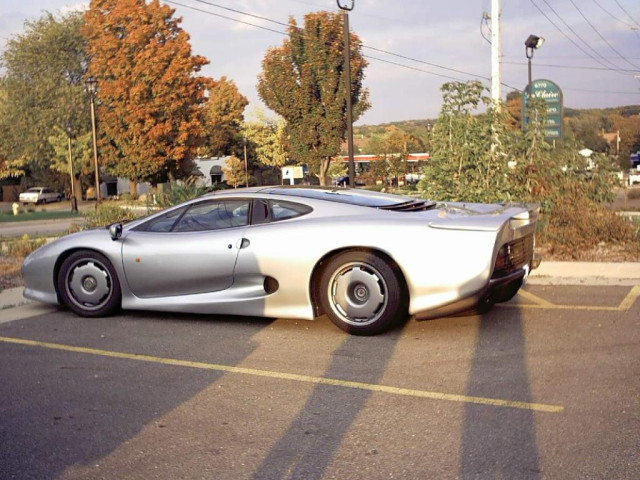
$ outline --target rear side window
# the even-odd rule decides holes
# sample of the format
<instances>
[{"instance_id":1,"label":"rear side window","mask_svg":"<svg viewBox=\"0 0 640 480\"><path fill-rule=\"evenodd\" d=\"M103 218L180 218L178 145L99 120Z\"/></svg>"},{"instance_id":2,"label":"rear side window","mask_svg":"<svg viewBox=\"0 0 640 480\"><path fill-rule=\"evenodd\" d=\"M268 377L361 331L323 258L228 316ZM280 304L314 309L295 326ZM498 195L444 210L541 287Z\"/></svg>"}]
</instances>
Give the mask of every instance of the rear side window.
<instances>
[{"instance_id":1,"label":"rear side window","mask_svg":"<svg viewBox=\"0 0 640 480\"><path fill-rule=\"evenodd\" d=\"M291 219L310 213L313 209L309 206L292 202L276 200L256 200L253 205L252 212L252 224L262 224Z\"/></svg>"}]
</instances>

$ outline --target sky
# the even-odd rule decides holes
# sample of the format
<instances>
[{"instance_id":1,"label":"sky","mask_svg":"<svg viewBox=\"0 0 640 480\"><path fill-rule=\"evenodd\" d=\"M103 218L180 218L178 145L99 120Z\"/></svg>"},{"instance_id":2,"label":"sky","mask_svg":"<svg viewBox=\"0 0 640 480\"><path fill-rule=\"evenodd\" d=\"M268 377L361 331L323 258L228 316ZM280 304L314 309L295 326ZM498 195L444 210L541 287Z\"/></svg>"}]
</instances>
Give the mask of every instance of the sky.
<instances>
[{"instance_id":1,"label":"sky","mask_svg":"<svg viewBox=\"0 0 640 480\"><path fill-rule=\"evenodd\" d=\"M364 82L370 92L371 108L357 121L357 125L371 125L404 120L437 118L442 104L441 86L444 82L479 80L490 88L491 62L490 22L482 19L492 14L492 0L353 0L354 7L349 16L351 29L361 38L369 62ZM524 42L530 33L545 38L545 42L532 58L533 79L548 79L559 85L563 92L565 108L600 108L640 104L640 3L636 0L500 0L502 99L511 91L525 89L528 79ZM256 84L266 49L283 44L288 19L293 16L301 26L305 13L322 10L338 12L337 0L161 0L175 9L175 16L183 19L182 26L190 35L193 54L204 55L211 62L202 71L203 75L218 78L225 76L234 82L250 102L246 115L250 117L256 108L265 108L257 95ZM65 0L0 0L0 50L4 49L8 39L24 31L24 21L38 19L43 11L60 12L87 7L88 3ZM351 6L351 0L339 0L342 5Z\"/></svg>"}]
</instances>

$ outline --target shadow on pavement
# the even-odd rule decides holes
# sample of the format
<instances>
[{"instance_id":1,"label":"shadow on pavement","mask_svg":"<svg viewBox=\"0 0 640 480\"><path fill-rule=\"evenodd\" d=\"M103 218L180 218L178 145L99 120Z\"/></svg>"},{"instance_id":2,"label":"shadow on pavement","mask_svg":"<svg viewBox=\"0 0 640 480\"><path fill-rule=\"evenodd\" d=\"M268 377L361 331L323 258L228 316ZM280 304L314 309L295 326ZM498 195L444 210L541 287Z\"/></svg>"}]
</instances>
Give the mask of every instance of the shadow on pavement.
<instances>
[{"instance_id":1,"label":"shadow on pavement","mask_svg":"<svg viewBox=\"0 0 640 480\"><path fill-rule=\"evenodd\" d=\"M538 479L542 477L536 441L534 411L493 407L468 403L466 406L462 440L460 477L464 479L497 478L516 479ZM482 317L476 345L466 394L470 396L496 398L532 402L526 363L526 344L521 310L494 309Z\"/></svg>"},{"instance_id":2,"label":"shadow on pavement","mask_svg":"<svg viewBox=\"0 0 640 480\"><path fill-rule=\"evenodd\" d=\"M36 347L1 343L0 348L0 382L3 392L0 410L0 478L41 479L56 478L72 465L94 465L129 439L133 438L146 426L219 380L223 373L193 369ZM234 319L142 313L98 319L83 319L61 311L0 326L0 336L15 337L97 349L221 363L229 365L238 364L256 348L251 339L271 322L241 317Z\"/></svg>"},{"instance_id":3,"label":"shadow on pavement","mask_svg":"<svg viewBox=\"0 0 640 480\"><path fill-rule=\"evenodd\" d=\"M356 419L371 395L370 391L323 385L317 385L305 406L282 437L274 446L252 478L256 480L292 478L293 479L316 480L321 478L333 459L351 425ZM324 376L330 378L376 384L385 372L386 367L401 336L401 330L394 331L375 337L346 337L340 348L333 353L333 359ZM376 351L376 356L370 355L370 351Z\"/></svg>"}]
</instances>

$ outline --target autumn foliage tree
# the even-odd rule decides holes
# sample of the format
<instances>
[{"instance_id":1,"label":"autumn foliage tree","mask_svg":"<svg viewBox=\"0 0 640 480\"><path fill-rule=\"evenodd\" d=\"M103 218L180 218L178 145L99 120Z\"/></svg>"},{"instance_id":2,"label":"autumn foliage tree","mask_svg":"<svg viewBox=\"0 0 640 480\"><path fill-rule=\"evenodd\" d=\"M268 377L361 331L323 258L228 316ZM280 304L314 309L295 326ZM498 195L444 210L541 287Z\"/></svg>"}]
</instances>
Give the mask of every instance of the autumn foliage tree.
<instances>
[{"instance_id":1,"label":"autumn foliage tree","mask_svg":"<svg viewBox=\"0 0 640 480\"><path fill-rule=\"evenodd\" d=\"M242 149L241 127L244 119L243 111L249 102L246 97L241 94L234 82L223 76L220 80L214 81L209 91L209 99L205 108L205 135L202 153L211 156L222 156L237 153Z\"/></svg>"},{"instance_id":2,"label":"autumn foliage tree","mask_svg":"<svg viewBox=\"0 0 640 480\"><path fill-rule=\"evenodd\" d=\"M342 19L340 14L319 12L307 14L304 19L304 28L299 28L292 17L288 30L289 36L281 46L269 49L262 63L263 71L259 76L258 93L267 106L283 117L287 123L286 131L289 153L299 163L307 164L325 185L331 158L339 154L341 144L346 136L346 119L345 74ZM361 53L362 44L356 34L351 33L351 96L355 121L369 106L367 90L363 88L362 84L367 63Z\"/></svg>"},{"instance_id":3,"label":"autumn foliage tree","mask_svg":"<svg viewBox=\"0 0 640 480\"><path fill-rule=\"evenodd\" d=\"M85 33L88 39L88 51L90 59L89 73L99 80L98 103L98 119L101 138L100 145L101 159L111 173L130 179L134 194L137 181L157 182L180 176L190 163L203 136L203 106L206 101L205 91L211 85L208 79L196 75L208 61L204 57L192 55L188 35L180 26L181 19L173 18L174 10L156 0L147 3L143 0L92 0L86 16Z\"/></svg>"}]
</instances>

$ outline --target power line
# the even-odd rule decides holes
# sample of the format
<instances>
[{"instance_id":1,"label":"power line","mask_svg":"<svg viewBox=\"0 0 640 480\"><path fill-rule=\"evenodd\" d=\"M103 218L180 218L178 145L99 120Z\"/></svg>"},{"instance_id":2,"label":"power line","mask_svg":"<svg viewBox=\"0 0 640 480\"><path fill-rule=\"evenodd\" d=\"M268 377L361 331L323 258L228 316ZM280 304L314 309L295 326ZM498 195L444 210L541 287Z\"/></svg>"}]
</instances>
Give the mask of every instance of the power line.
<instances>
[{"instance_id":1,"label":"power line","mask_svg":"<svg viewBox=\"0 0 640 480\"><path fill-rule=\"evenodd\" d=\"M623 60L634 68L639 69L639 67L631 62L626 58L617 50L610 43L594 26L584 14L582 11L573 0L569 0L579 13L584 19L587 23L596 33L609 47L613 52L620 56Z\"/></svg>"},{"instance_id":2,"label":"power line","mask_svg":"<svg viewBox=\"0 0 640 480\"><path fill-rule=\"evenodd\" d=\"M581 41L599 57L608 62L613 67L612 69L617 71L619 67L605 58L594 49L566 22L546 0L542 0L563 24ZM606 65L585 50L577 43L562 29L554 22L546 14L533 0L530 1L550 23L578 48L592 59L602 65L611 69L610 66Z\"/></svg>"},{"instance_id":3,"label":"power line","mask_svg":"<svg viewBox=\"0 0 640 480\"><path fill-rule=\"evenodd\" d=\"M183 7L192 10L227 20L271 32L284 36L288 36L288 33L216 13L172 0L163 0L167 3ZM467 76L473 77L488 81L490 78L479 75L431 63L403 55L364 45L362 47L375 51L407 60L447 70ZM376 61L419 72L455 81L463 81L462 79L447 75L438 73L413 66L369 55L362 55L367 59ZM202 0L193 0L200 3L230 11L290 28L291 25L261 16L218 5L213 3ZM584 90L580 91L607 93L626 94L640 94L635 92L615 92ZM507 88L522 93L522 89L515 87L504 82L500 83ZM603 70L612 71L612 69L605 64ZM564 88L569 91L581 89ZM304 32L304 28L296 27L300 31Z\"/></svg>"},{"instance_id":4,"label":"power line","mask_svg":"<svg viewBox=\"0 0 640 480\"><path fill-rule=\"evenodd\" d=\"M213 12L188 5L183 4L172 0L164 0L164 2L207 14L217 17L253 27L282 35L288 35L287 33L279 31L266 27L254 24L230 17L223 15L217 14Z\"/></svg>"},{"instance_id":5,"label":"power line","mask_svg":"<svg viewBox=\"0 0 640 480\"><path fill-rule=\"evenodd\" d=\"M640 39L640 33L638 33L638 28L631 24L619 18L612 13L608 10L603 7L597 0L592 0L601 10L607 14L612 18L618 22L621 23L631 29L636 36Z\"/></svg>"},{"instance_id":6,"label":"power line","mask_svg":"<svg viewBox=\"0 0 640 480\"><path fill-rule=\"evenodd\" d=\"M610 72L612 69L604 67L586 66L575 66L552 64L547 64L536 62L536 65L539 66L572 70L585 70L606 71ZM512 62L504 61L501 63L512 65L520 65L525 66L528 64L524 62ZM631 74L636 73L637 70L626 69L624 70L618 70L622 72L627 72ZM519 58L518 56L514 58Z\"/></svg>"},{"instance_id":7,"label":"power line","mask_svg":"<svg viewBox=\"0 0 640 480\"><path fill-rule=\"evenodd\" d=\"M618 0L614 0L615 2L618 6L632 21L636 26L640 27L640 23L638 23L630 13L620 4Z\"/></svg>"},{"instance_id":8,"label":"power line","mask_svg":"<svg viewBox=\"0 0 640 480\"><path fill-rule=\"evenodd\" d=\"M451 72L484 80L488 80L488 77L465 71L429 62L373 47L362 44L363 49L371 50L380 53L426 65ZM195 1L216 8L218 8L265 21L289 28L290 24L271 19L267 17L246 12L214 3L206 0L193 0ZM165 0L169 3L178 5L222 18L252 26L277 33L283 35L288 35L287 33L271 29L210 12L210 11L200 9L176 2L172 0ZM457 80L453 77L449 77L424 70L420 70L423 72L446 78ZM399 66L403 66L400 63L386 62ZM304 28L296 27L299 31L304 32ZM376 59L382 61L381 59Z\"/></svg>"},{"instance_id":9,"label":"power line","mask_svg":"<svg viewBox=\"0 0 640 480\"><path fill-rule=\"evenodd\" d=\"M631 24L619 18L612 13L608 10L603 7L597 0L592 0L601 10L610 16L610 17L619 22L630 28L636 28Z\"/></svg>"}]
</instances>

